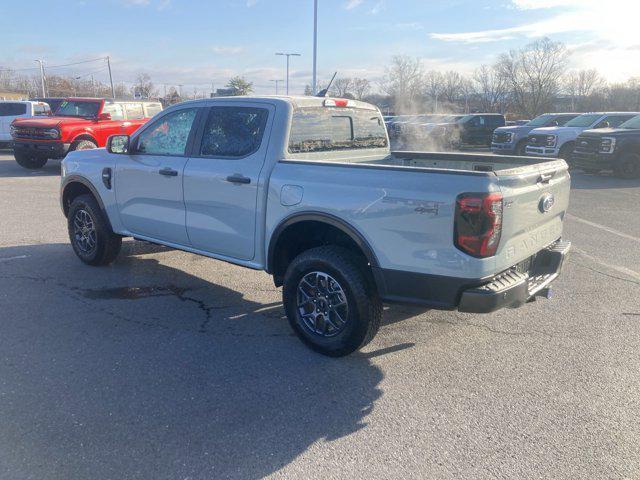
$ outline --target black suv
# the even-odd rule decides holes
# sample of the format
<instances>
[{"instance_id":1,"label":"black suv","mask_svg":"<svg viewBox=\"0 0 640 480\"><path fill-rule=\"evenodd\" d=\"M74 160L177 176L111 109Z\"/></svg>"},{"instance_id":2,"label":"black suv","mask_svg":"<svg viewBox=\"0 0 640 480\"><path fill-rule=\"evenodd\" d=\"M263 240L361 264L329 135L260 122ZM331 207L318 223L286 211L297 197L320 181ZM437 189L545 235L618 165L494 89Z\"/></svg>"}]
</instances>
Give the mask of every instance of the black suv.
<instances>
[{"instance_id":1,"label":"black suv","mask_svg":"<svg viewBox=\"0 0 640 480\"><path fill-rule=\"evenodd\" d=\"M586 130L577 138L572 156L572 166L583 170L588 173L598 173L603 170L613 170L616 175L623 178L640 178L640 114L625 122L615 129L598 129Z\"/></svg>"},{"instance_id":2,"label":"black suv","mask_svg":"<svg viewBox=\"0 0 640 480\"><path fill-rule=\"evenodd\" d=\"M440 134L443 135L449 145L454 148L458 148L462 145L475 145L490 146L492 142L492 136L495 129L506 125L506 121L504 115L491 113L478 113L464 116L450 123L439 125L441 127ZM437 135L439 131L435 130L432 135Z\"/></svg>"}]
</instances>

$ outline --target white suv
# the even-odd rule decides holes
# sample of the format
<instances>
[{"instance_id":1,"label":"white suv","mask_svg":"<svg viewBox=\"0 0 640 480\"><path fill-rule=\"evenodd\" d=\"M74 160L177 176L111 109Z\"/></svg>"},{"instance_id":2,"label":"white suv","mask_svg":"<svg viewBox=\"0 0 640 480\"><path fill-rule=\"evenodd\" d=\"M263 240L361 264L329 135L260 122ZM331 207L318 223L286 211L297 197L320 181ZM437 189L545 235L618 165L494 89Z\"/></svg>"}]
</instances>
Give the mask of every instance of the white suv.
<instances>
[{"instance_id":1,"label":"white suv","mask_svg":"<svg viewBox=\"0 0 640 480\"><path fill-rule=\"evenodd\" d=\"M562 126L538 128L531 131L529 134L525 151L527 156L552 157L558 157L567 160L571 155L574 149L576 138L585 130L603 128L615 128L639 113L628 112L610 113L586 113L578 116Z\"/></svg>"},{"instance_id":2,"label":"white suv","mask_svg":"<svg viewBox=\"0 0 640 480\"><path fill-rule=\"evenodd\" d=\"M51 110L48 104L44 102L28 101L0 101L0 145L5 144L9 144L12 140L10 132L10 126L14 119L19 118L28 118L38 116L50 115Z\"/></svg>"}]
</instances>

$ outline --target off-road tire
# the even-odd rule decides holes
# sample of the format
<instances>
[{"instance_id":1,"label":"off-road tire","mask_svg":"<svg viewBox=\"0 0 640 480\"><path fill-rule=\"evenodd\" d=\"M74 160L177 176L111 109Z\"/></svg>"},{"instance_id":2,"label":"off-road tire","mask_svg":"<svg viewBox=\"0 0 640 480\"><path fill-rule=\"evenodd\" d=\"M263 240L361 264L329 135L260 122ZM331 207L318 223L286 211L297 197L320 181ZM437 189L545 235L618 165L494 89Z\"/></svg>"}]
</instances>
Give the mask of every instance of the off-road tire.
<instances>
[{"instance_id":1,"label":"off-road tire","mask_svg":"<svg viewBox=\"0 0 640 480\"><path fill-rule=\"evenodd\" d=\"M97 148L97 144L89 140L80 140L73 142L72 145L71 144L69 151L77 151L88 150Z\"/></svg>"},{"instance_id":2,"label":"off-road tire","mask_svg":"<svg viewBox=\"0 0 640 480\"><path fill-rule=\"evenodd\" d=\"M376 290L372 276L364 262L358 262L356 255L345 248L334 246L321 246L306 251L297 256L290 264L284 276L283 295L283 302L290 325L301 340L313 350L327 356L338 357L347 355L361 348L371 341L379 329L382 317L382 302ZM302 279L311 272L320 272L328 274L338 282L345 293L348 309L348 313L344 328L336 335L329 338L313 333L306 327L298 310L298 288Z\"/></svg>"},{"instance_id":3,"label":"off-road tire","mask_svg":"<svg viewBox=\"0 0 640 480\"><path fill-rule=\"evenodd\" d=\"M14 157L17 163L23 168L32 170L42 168L47 162L47 158L37 157L33 157L20 153L14 152Z\"/></svg>"},{"instance_id":4,"label":"off-road tire","mask_svg":"<svg viewBox=\"0 0 640 480\"><path fill-rule=\"evenodd\" d=\"M621 156L614 168L615 175L621 178L628 179L635 179L640 178L640 154L632 152L627 152Z\"/></svg>"},{"instance_id":5,"label":"off-road tire","mask_svg":"<svg viewBox=\"0 0 640 480\"><path fill-rule=\"evenodd\" d=\"M86 194L78 196L74 199L70 206L67 218L68 222L68 229L70 241L74 251L81 261L89 265L96 266L103 266L112 263L116 258L120 252L122 241L122 237L113 233L108 222L95 199L92 195ZM89 216L95 229L95 247L89 251L83 251L76 236L76 231L74 223L76 216L81 211L86 212Z\"/></svg>"}]
</instances>

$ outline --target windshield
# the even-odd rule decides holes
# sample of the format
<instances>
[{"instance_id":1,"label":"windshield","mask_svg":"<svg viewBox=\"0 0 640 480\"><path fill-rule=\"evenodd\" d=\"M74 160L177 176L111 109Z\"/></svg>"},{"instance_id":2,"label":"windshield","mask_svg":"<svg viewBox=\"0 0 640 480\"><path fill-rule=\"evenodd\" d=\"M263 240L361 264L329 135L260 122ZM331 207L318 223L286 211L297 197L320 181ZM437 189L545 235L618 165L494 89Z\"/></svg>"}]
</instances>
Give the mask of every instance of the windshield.
<instances>
[{"instance_id":1,"label":"windshield","mask_svg":"<svg viewBox=\"0 0 640 480\"><path fill-rule=\"evenodd\" d=\"M537 117L532 120L525 125L529 126L534 127L539 127L547 125L554 117L554 116L549 114L545 114Z\"/></svg>"},{"instance_id":2,"label":"windshield","mask_svg":"<svg viewBox=\"0 0 640 480\"><path fill-rule=\"evenodd\" d=\"M73 101L64 100L59 106L55 113L56 116L66 116L88 118L93 118L97 116L100 108L101 102Z\"/></svg>"},{"instance_id":3,"label":"windshield","mask_svg":"<svg viewBox=\"0 0 640 480\"><path fill-rule=\"evenodd\" d=\"M640 115L637 116L632 118L633 119L628 120L620 125L619 128L626 129L640 129Z\"/></svg>"},{"instance_id":4,"label":"windshield","mask_svg":"<svg viewBox=\"0 0 640 480\"><path fill-rule=\"evenodd\" d=\"M586 127L590 126L595 122L603 116L600 114L585 114L577 117L570 121L565 124L566 127Z\"/></svg>"}]
</instances>

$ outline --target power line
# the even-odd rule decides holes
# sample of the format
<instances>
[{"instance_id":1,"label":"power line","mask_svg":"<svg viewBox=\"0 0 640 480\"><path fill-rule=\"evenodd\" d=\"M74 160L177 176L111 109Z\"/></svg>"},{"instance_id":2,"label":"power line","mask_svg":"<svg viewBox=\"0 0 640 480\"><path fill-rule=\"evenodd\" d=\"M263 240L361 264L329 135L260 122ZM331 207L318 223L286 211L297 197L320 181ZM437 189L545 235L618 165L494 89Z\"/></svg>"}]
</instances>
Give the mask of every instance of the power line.
<instances>
[{"instance_id":1,"label":"power line","mask_svg":"<svg viewBox=\"0 0 640 480\"><path fill-rule=\"evenodd\" d=\"M67 67L77 65L94 62L107 59L107 57L101 57L95 59L80 61L71 63L56 65L47 65L47 69ZM5 71L19 71L34 70L38 70L40 67L29 67L27 68L8 68L0 69L0 72Z\"/></svg>"}]
</instances>

